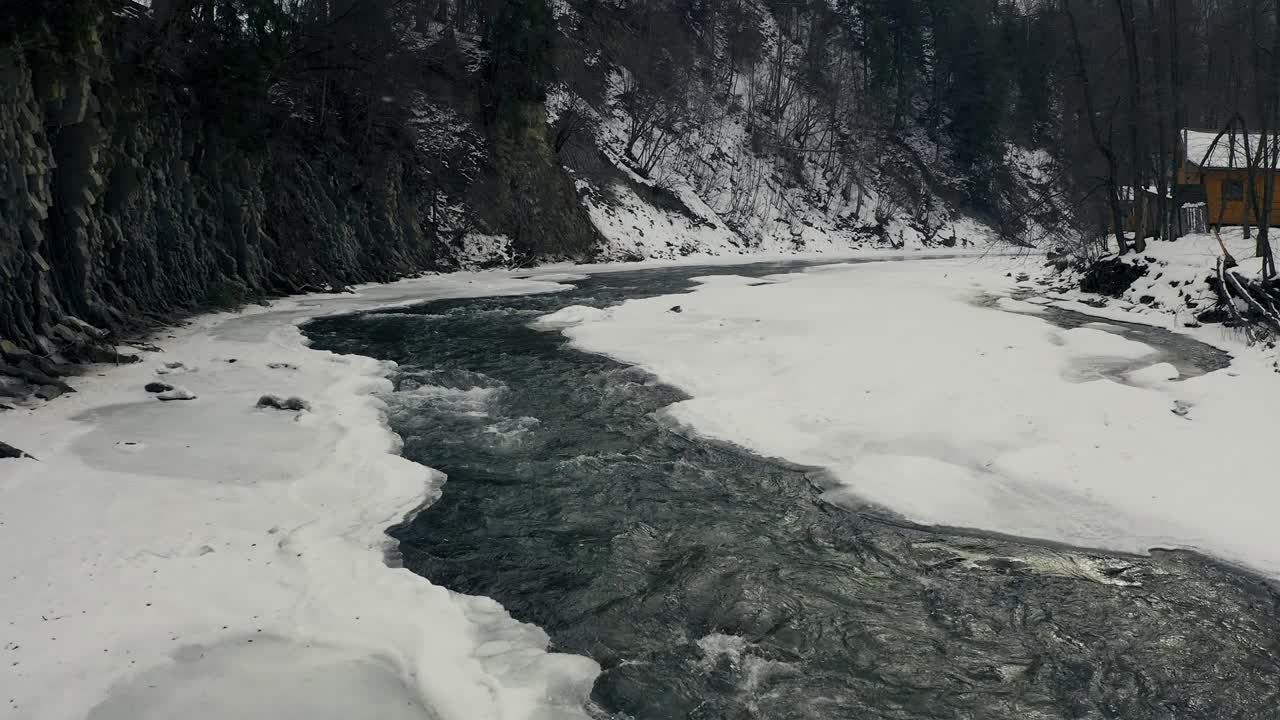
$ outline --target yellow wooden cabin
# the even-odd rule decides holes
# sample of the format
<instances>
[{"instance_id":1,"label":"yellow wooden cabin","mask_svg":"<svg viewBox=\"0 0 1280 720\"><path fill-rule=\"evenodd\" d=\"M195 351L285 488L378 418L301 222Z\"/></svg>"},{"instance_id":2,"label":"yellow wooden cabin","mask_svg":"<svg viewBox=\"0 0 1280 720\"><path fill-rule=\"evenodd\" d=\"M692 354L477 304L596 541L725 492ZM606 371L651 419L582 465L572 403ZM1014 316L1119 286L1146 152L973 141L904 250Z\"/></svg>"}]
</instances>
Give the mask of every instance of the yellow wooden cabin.
<instances>
[{"instance_id":1,"label":"yellow wooden cabin","mask_svg":"<svg viewBox=\"0 0 1280 720\"><path fill-rule=\"evenodd\" d=\"M1206 220L1209 225L1238 226L1256 223L1246 190L1248 183L1246 137L1241 134L1224 134L1220 137L1217 131L1184 130L1181 144L1181 160L1177 182L1179 186L1196 185L1204 188L1206 207ZM1280 223L1280 172L1259 170L1256 180L1256 193L1260 201L1264 196L1265 184L1270 176L1275 186L1269 218L1270 225ZM1257 153L1260 137L1255 134L1247 137L1247 145L1250 152ZM1270 142L1280 143L1280 139L1272 135Z\"/></svg>"}]
</instances>

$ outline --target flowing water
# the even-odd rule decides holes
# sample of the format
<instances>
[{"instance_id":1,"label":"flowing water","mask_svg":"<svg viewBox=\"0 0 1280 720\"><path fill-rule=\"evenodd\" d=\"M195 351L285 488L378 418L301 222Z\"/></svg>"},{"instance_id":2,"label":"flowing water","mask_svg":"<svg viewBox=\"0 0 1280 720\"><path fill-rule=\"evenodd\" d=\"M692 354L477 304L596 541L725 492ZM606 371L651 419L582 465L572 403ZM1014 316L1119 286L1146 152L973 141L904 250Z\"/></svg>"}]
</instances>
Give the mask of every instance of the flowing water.
<instances>
[{"instance_id":1,"label":"flowing water","mask_svg":"<svg viewBox=\"0 0 1280 720\"><path fill-rule=\"evenodd\" d=\"M653 412L683 397L637 369L571 349L559 334L527 328L533 317L573 304L607 306L629 298L681 292L694 276L721 273L760 275L785 270L779 265L611 273L576 282L573 290L547 295L438 301L407 309L319 320L306 327L316 347L389 359L401 364L388 400L392 427L403 437L405 456L448 473L442 499L394 531L407 568L455 591L494 597L517 618L544 627L558 651L589 655L604 667L593 694L594 714L610 718L858 718L1034 719L1039 718L1280 718L1280 593L1261 580L1189 552L1161 552L1135 557L923 528L833 506L820 498L820 474L682 434L657 420ZM1179 337L1142 328L1143 340L1201 371L1221 366L1225 358Z\"/></svg>"}]
</instances>

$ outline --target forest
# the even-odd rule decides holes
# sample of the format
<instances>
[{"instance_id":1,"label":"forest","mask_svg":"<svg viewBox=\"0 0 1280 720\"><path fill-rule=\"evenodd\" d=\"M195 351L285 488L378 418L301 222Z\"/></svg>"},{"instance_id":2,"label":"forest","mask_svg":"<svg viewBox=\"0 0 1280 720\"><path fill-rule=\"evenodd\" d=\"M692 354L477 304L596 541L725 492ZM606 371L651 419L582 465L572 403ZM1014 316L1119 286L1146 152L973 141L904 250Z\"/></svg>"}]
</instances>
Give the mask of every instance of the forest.
<instances>
[{"instance_id":1,"label":"forest","mask_svg":"<svg viewBox=\"0 0 1280 720\"><path fill-rule=\"evenodd\" d=\"M131 68L182 80L212 114L234 121L246 143L287 126L321 142L398 147L414 155L443 191L456 193L488 163L502 164L503 144L541 123L528 110L559 88L571 99L555 116L552 144L570 169L591 164L573 138L594 133L602 118L620 118L624 128L621 161L646 178L677 170L696 181L707 161L680 144L731 114L744 123L752 148L793 168L796 182L859 198L887 148L901 147L945 198L988 220L1014 243L1066 242L1087 254L1143 248L1148 237L1173 238L1177 211L1173 201L1183 128L1225 132L1223 143L1255 139L1248 149L1250 174L1277 168L1280 115L1280 0L154 0L149 7L124 0L60 0L56 3L7 2L4 27L21 29L43 19L63 42L76 42L76 23L110 3L117 19L150 14L129 61ZM1056 163L1053 187L1034 194L1008 192L1010 147L1048 150ZM1270 207L1274 182L1249 183L1255 208ZM1129 214L1155 218L1128 240L1122 232ZM1268 245L1269 217L1257 211L1259 253ZM1051 206L1037 238L1024 219Z\"/></svg>"}]
</instances>

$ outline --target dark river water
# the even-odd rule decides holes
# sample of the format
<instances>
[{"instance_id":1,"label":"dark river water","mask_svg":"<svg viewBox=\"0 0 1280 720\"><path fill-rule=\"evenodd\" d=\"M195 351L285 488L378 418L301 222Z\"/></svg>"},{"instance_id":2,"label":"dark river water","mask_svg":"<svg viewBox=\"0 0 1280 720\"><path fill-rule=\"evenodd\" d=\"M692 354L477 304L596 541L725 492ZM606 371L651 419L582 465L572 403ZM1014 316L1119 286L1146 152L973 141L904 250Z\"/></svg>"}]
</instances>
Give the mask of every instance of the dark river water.
<instances>
[{"instance_id":1,"label":"dark river water","mask_svg":"<svg viewBox=\"0 0 1280 720\"><path fill-rule=\"evenodd\" d=\"M448 473L443 498L391 533L399 540L405 567L457 592L494 597L517 618L545 628L556 650L590 656L604 667L593 693L593 714L608 718L850 718L859 719L1225 718L1280 719L1280 593L1259 579L1191 553L1158 551L1140 558L923 528L833 506L820 498L820 474L680 434L656 420L653 413L683 396L636 369L570 348L558 333L529 329L533 318L571 304L606 306L631 298L684 291L694 276L721 273L760 275L785 270L776 265L619 272L576 282L573 290L547 295L438 301L405 309L318 320L305 328L317 348L394 360L400 365L389 402L391 427L403 437L405 456ZM1166 333L1139 330L1184 367L1221 368L1223 355ZM1054 323L1084 322L1079 317L1055 316Z\"/></svg>"}]
</instances>

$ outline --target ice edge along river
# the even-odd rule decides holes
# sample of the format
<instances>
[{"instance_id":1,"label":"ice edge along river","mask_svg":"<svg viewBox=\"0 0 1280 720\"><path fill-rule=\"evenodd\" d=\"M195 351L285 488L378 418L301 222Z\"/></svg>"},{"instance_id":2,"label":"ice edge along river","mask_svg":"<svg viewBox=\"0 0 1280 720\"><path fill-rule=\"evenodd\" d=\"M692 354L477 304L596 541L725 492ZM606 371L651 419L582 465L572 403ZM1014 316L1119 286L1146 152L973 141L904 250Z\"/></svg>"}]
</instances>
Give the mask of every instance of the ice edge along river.
<instances>
[{"instance_id":1,"label":"ice edge along river","mask_svg":"<svg viewBox=\"0 0 1280 720\"><path fill-rule=\"evenodd\" d=\"M37 456L41 461L7 462L0 480L0 540L9 550L1 560L0 616L6 617L0 699L16 717L113 719L261 715L323 717L375 712L381 717L504 718L580 717L598 667L585 658L547 653L543 631L514 621L493 600L457 595L384 562L385 528L439 493L441 475L401 458L374 393L388 389L387 366L372 359L308 351L297 324L311 317L445 298L555 291L570 275L545 274L542 281L516 278L507 272L442 276L362 289L357 296L296 298L237 314L202 316L161 342L166 352L81 380L79 392L37 410L0 413L0 438ZM253 408L265 392L309 400L313 411L301 415ZM161 403L141 388L154 379L190 389L197 400ZM1007 285L1002 268L981 271L986 285ZM689 379L664 377L686 387Z\"/></svg>"},{"instance_id":2,"label":"ice edge along river","mask_svg":"<svg viewBox=\"0 0 1280 720\"><path fill-rule=\"evenodd\" d=\"M118 720L249 717L510 718L580 717L598 667L587 658L548 653L545 632L515 621L492 599L457 595L385 562L386 528L438 495L443 475L402 458L374 393L390 389L389 367L373 359L310 351L297 324L311 317L441 298L548 292L564 286L495 272L441 276L365 288L356 296L299 297L237 314L204 315L159 341L165 352L76 381L80 391L37 409L0 413L0 437L39 459L4 462L0 475L1 615L4 619L0 697L7 717ZM266 393L304 398L312 411L297 413L254 408ZM154 380L191 390L195 400L160 402L142 389Z\"/></svg>"}]
</instances>

